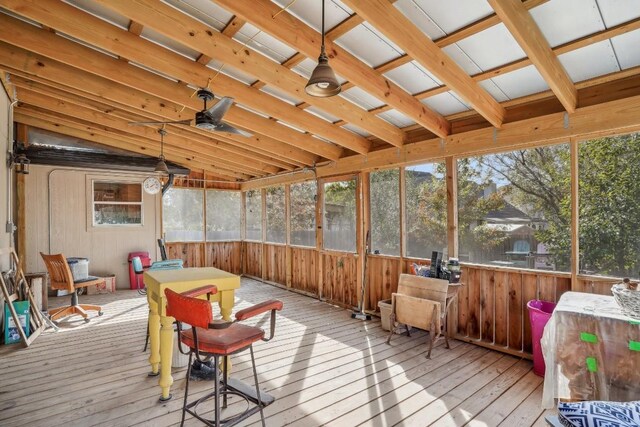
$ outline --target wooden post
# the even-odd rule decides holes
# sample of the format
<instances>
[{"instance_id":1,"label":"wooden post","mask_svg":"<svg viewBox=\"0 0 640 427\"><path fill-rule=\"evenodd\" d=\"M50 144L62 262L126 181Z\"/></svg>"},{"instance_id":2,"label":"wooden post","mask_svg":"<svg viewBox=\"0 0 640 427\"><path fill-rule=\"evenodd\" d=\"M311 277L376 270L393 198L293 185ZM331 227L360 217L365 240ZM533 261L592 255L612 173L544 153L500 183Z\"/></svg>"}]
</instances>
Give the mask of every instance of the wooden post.
<instances>
[{"instance_id":1,"label":"wooden post","mask_svg":"<svg viewBox=\"0 0 640 427\"><path fill-rule=\"evenodd\" d=\"M455 158L451 156L445 159L446 173L447 201L447 226L448 256L451 257L458 257L459 248L458 233L458 218L457 195L457 163Z\"/></svg>"},{"instance_id":2,"label":"wooden post","mask_svg":"<svg viewBox=\"0 0 640 427\"><path fill-rule=\"evenodd\" d=\"M242 191L241 194L241 231L240 254L240 274L246 274L245 265L245 250L246 245L245 241L246 237L246 192Z\"/></svg>"},{"instance_id":3,"label":"wooden post","mask_svg":"<svg viewBox=\"0 0 640 427\"><path fill-rule=\"evenodd\" d=\"M324 187L324 180L317 180L316 183L317 187L316 206L316 248L318 259L317 263L318 267L318 298L323 300L323 282L324 278L323 259L323 219Z\"/></svg>"},{"instance_id":4,"label":"wooden post","mask_svg":"<svg viewBox=\"0 0 640 427\"><path fill-rule=\"evenodd\" d=\"M362 288L367 280L365 276L366 250L366 235L370 228L370 172L361 172L356 179L356 219L357 223L356 246L356 251L359 256L357 262L357 282L356 291L359 299L362 294ZM369 297L365 294L362 301L358 301L363 311L366 309L366 302Z\"/></svg>"},{"instance_id":5,"label":"wooden post","mask_svg":"<svg viewBox=\"0 0 640 427\"><path fill-rule=\"evenodd\" d=\"M400 256L399 260L400 264L400 273L406 273L404 258L406 255L406 220L405 216L406 192L406 184L405 167L400 167L399 170L399 222L398 226L400 227Z\"/></svg>"},{"instance_id":6,"label":"wooden post","mask_svg":"<svg viewBox=\"0 0 640 427\"><path fill-rule=\"evenodd\" d=\"M26 178L24 174L14 174L16 181L16 206L17 216L16 220L17 224L17 231L15 243L17 247L17 252L20 265L19 268L24 271L26 264L26 193L25 180ZM23 144L26 149L29 145L28 138L28 129L26 125L22 124L17 124L17 130L16 141ZM7 143L11 144L14 142L10 141ZM7 197L11 197L10 193Z\"/></svg>"},{"instance_id":7,"label":"wooden post","mask_svg":"<svg viewBox=\"0 0 640 427\"><path fill-rule=\"evenodd\" d=\"M578 280L579 268L579 155L578 157L579 144L577 138L571 138L570 143L570 159L571 181L571 267L571 291L583 291L582 287Z\"/></svg>"},{"instance_id":8,"label":"wooden post","mask_svg":"<svg viewBox=\"0 0 640 427\"><path fill-rule=\"evenodd\" d=\"M291 230L291 222L290 199L290 184L286 184L284 187L285 195L285 253L286 282L287 288L291 288L292 284L292 254L290 234Z\"/></svg>"},{"instance_id":9,"label":"wooden post","mask_svg":"<svg viewBox=\"0 0 640 427\"><path fill-rule=\"evenodd\" d=\"M266 234L267 233L266 228L267 221L266 220L266 189L262 188L264 189L259 190L261 195L261 210L262 228L261 232L262 236L261 241L261 278L264 282L265 278L266 254L265 248Z\"/></svg>"}]
</instances>

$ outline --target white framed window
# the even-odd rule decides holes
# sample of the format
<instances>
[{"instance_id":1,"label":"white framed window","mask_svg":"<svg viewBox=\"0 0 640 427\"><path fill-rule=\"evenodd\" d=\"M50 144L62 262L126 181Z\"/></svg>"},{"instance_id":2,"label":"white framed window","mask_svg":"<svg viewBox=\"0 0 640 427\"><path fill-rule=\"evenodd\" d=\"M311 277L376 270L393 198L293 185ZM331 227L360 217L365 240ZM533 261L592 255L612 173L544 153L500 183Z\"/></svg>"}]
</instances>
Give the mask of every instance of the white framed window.
<instances>
[{"instance_id":1,"label":"white framed window","mask_svg":"<svg viewBox=\"0 0 640 427\"><path fill-rule=\"evenodd\" d=\"M143 221L142 183L137 182L123 182L100 180L92 180L92 224L96 227L129 226L143 226Z\"/></svg>"}]
</instances>

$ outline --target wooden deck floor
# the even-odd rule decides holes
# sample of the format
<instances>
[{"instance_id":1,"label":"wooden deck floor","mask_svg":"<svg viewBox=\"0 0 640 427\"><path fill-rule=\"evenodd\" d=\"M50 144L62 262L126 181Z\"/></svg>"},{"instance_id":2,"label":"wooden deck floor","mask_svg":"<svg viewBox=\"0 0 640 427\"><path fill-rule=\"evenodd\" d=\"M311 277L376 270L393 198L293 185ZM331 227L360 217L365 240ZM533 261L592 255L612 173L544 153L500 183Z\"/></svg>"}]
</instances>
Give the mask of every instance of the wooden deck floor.
<instances>
[{"instance_id":1,"label":"wooden deck floor","mask_svg":"<svg viewBox=\"0 0 640 427\"><path fill-rule=\"evenodd\" d=\"M278 319L276 338L268 343L260 343L255 347L261 387L277 397L277 401L266 409L267 425L315 426L320 425L345 426L367 425L378 426L463 426L517 426L544 425L541 407L541 379L533 374L530 362L454 340L450 350L445 349L443 341L434 349L431 360L425 359L426 333L414 333L412 338L397 335L388 346L378 318L366 323L350 319L349 311L243 277L242 287L236 295L236 307L244 307L268 298L279 298L286 304ZM62 323L60 332L46 331L28 350L6 345L0 349L0 426L129 426L133 425L170 426L179 424L185 369L174 370L173 400L163 404L158 402L157 378L148 377L148 353L143 353L147 309L146 300L132 291L119 291L115 295L81 296L81 301L102 304L105 315L86 324L81 320ZM252 382L248 355L234 356L233 376ZM193 382L192 396L202 394L211 386L211 382ZM68 303L65 298L53 298L52 306ZM243 425L259 425L259 417L254 416ZM186 425L198 425L189 419Z\"/></svg>"}]
</instances>

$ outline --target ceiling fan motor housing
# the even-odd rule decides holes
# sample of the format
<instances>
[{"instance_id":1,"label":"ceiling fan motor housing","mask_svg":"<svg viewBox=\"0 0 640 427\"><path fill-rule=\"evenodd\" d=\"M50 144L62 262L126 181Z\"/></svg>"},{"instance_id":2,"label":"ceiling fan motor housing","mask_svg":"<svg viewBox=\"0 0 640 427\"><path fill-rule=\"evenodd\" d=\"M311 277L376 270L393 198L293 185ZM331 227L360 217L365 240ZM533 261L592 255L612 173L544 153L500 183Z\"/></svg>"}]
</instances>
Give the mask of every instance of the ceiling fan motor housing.
<instances>
[{"instance_id":1,"label":"ceiling fan motor housing","mask_svg":"<svg viewBox=\"0 0 640 427\"><path fill-rule=\"evenodd\" d=\"M195 118L195 126L198 128L212 130L216 128L217 124L206 114L202 111L196 113Z\"/></svg>"}]
</instances>

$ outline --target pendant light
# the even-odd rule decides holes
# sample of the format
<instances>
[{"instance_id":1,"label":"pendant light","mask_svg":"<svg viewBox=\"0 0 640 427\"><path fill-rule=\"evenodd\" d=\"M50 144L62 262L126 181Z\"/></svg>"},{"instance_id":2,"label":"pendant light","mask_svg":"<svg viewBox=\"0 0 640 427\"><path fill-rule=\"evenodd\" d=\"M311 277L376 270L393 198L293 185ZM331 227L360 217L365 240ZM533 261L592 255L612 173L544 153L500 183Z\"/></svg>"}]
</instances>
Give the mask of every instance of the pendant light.
<instances>
[{"instance_id":1,"label":"pendant light","mask_svg":"<svg viewBox=\"0 0 640 427\"><path fill-rule=\"evenodd\" d=\"M158 132L161 137L161 153L158 159L158 161L155 167L154 171L166 175L170 174L167 166L165 162L165 158L163 154L163 147L164 143L163 142L164 136L168 132L162 128L158 130Z\"/></svg>"},{"instance_id":2,"label":"pendant light","mask_svg":"<svg viewBox=\"0 0 640 427\"><path fill-rule=\"evenodd\" d=\"M330 97L339 94L341 90L341 86L328 62L328 58L325 49L325 1L323 0L322 3L322 37L321 52L318 60L318 64L314 70L305 88L306 93L312 96L319 97Z\"/></svg>"}]
</instances>

